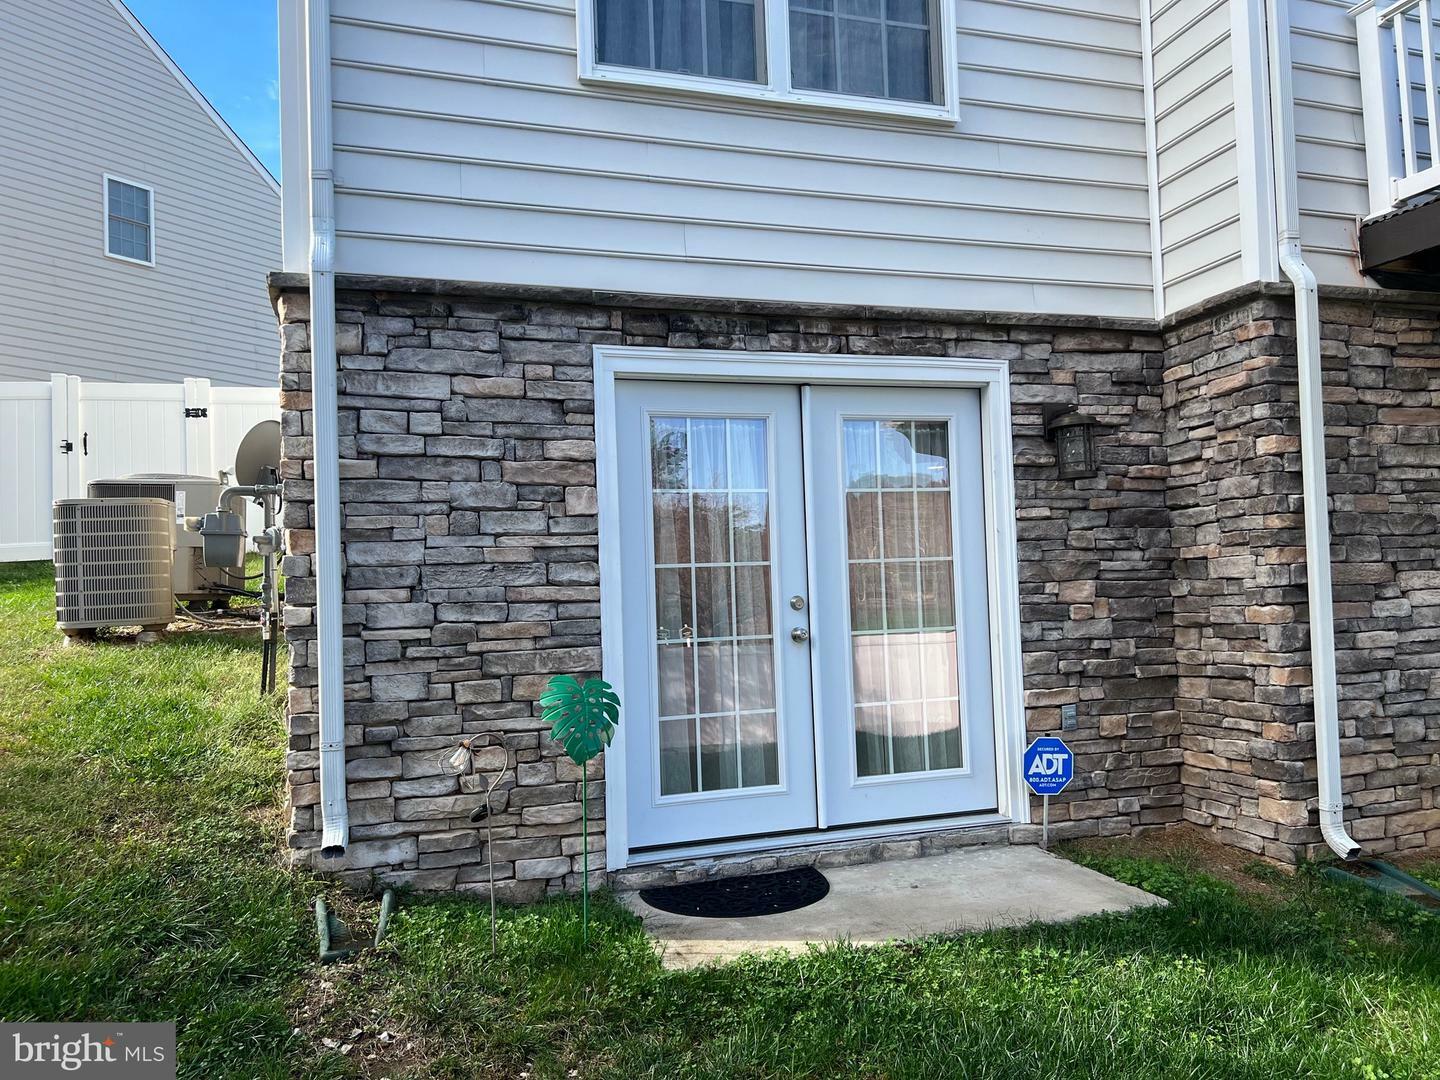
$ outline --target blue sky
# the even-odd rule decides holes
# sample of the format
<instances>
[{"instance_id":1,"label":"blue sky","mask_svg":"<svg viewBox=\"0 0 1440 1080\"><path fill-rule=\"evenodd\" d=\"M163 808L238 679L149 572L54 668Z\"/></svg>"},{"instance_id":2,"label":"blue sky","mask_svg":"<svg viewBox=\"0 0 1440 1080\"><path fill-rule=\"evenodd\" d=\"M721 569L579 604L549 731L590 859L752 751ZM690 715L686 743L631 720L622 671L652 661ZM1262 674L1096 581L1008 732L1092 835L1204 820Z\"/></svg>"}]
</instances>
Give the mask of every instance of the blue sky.
<instances>
[{"instance_id":1,"label":"blue sky","mask_svg":"<svg viewBox=\"0 0 1440 1080\"><path fill-rule=\"evenodd\" d=\"M280 175L276 0L125 0L129 8L277 179Z\"/></svg>"}]
</instances>

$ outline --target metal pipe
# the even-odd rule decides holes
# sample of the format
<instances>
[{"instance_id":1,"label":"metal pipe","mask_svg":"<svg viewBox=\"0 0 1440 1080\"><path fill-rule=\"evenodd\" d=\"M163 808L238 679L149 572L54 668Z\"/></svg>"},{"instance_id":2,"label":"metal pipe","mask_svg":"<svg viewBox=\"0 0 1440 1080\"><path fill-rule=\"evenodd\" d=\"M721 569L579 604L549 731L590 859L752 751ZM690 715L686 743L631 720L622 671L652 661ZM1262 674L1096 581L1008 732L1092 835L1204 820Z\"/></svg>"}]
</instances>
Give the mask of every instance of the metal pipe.
<instances>
[{"instance_id":1,"label":"metal pipe","mask_svg":"<svg viewBox=\"0 0 1440 1080\"><path fill-rule=\"evenodd\" d=\"M255 498L268 508L268 504L265 500L264 496L278 496L282 493L279 485L239 485L224 488L217 500L216 510L222 512L230 511L230 503L233 499L245 497Z\"/></svg>"},{"instance_id":2,"label":"metal pipe","mask_svg":"<svg viewBox=\"0 0 1440 1080\"><path fill-rule=\"evenodd\" d=\"M311 202L310 275L315 546L312 568L317 586L315 617L318 643L318 697L320 753L321 854L325 856L342 856L349 842L344 739L344 685L341 590L342 568L338 474L338 436L334 274L334 195L331 122L330 0L307 0L307 44Z\"/></svg>"},{"instance_id":3,"label":"metal pipe","mask_svg":"<svg viewBox=\"0 0 1440 1080\"><path fill-rule=\"evenodd\" d=\"M1348 833L1344 824L1332 590L1319 306L1316 278L1304 258L1301 243L1294 133L1294 107L1291 83L1289 0L1267 0L1269 84L1280 268L1294 285L1301 436L1302 481L1320 830L1326 843L1341 859L1354 859L1361 847Z\"/></svg>"}]
</instances>

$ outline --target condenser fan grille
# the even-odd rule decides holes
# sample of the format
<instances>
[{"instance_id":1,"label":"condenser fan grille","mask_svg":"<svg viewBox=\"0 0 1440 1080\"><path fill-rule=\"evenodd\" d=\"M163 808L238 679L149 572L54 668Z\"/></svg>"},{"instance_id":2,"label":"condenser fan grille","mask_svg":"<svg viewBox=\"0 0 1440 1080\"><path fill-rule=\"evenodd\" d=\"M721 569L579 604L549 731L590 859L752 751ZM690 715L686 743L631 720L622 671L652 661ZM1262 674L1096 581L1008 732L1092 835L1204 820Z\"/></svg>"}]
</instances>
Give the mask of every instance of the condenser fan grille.
<instances>
[{"instance_id":1,"label":"condenser fan grille","mask_svg":"<svg viewBox=\"0 0 1440 1080\"><path fill-rule=\"evenodd\" d=\"M162 498L63 499L54 503L53 518L57 621L61 629L167 624L173 613L172 585L173 506Z\"/></svg>"},{"instance_id":2,"label":"condenser fan grille","mask_svg":"<svg viewBox=\"0 0 1440 1080\"><path fill-rule=\"evenodd\" d=\"M155 498L175 501L175 484L166 482L127 480L90 481L87 488L88 494L91 498Z\"/></svg>"}]
</instances>

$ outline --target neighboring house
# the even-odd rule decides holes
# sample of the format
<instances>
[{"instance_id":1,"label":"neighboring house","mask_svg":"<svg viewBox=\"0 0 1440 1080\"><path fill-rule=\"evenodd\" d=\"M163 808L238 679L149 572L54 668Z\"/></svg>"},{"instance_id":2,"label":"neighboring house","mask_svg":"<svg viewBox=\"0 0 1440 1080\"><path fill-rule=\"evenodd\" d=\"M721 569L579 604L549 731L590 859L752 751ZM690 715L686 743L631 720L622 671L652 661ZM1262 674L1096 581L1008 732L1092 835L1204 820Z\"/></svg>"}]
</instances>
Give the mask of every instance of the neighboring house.
<instances>
[{"instance_id":1,"label":"neighboring house","mask_svg":"<svg viewBox=\"0 0 1440 1080\"><path fill-rule=\"evenodd\" d=\"M175 383L187 377L207 377L218 385L275 385L276 330L263 283L280 252L280 186L119 0L19 0L0 6L0 200L0 380L47 380L54 371L107 382Z\"/></svg>"},{"instance_id":2,"label":"neighboring house","mask_svg":"<svg viewBox=\"0 0 1440 1080\"><path fill-rule=\"evenodd\" d=\"M1039 834L1020 755L1036 734L1061 734L1076 755L1076 781L1049 809L1057 835L1112 835L1188 820L1243 849L1288 861L1322 848L1380 853L1440 842L1440 568L1435 537L1440 498L1440 294L1394 291L1432 282L1440 203L1410 202L1439 181L1429 3L1349 10L1338 0L789 0L578 0L284 1L281 34L285 171L315 179L286 189L285 270L271 279L284 334L293 846L309 865L433 888L486 889L472 813L482 795L443 763L465 733L502 731L517 757L492 852L508 898L574 886L580 846L579 774L549 741L536 702L551 672L603 673L624 699L623 721L592 792L598 863L629 882L786 860L859 860Z\"/></svg>"}]
</instances>

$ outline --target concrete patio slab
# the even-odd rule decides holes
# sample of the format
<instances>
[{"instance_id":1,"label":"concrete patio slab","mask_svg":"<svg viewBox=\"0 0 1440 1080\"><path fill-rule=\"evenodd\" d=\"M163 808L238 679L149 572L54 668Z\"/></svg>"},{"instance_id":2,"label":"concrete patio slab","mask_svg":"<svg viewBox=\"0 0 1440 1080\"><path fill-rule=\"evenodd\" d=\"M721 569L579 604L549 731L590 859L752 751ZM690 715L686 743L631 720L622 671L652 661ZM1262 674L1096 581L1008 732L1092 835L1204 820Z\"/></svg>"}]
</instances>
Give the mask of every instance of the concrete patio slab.
<instances>
[{"instance_id":1,"label":"concrete patio slab","mask_svg":"<svg viewBox=\"0 0 1440 1080\"><path fill-rule=\"evenodd\" d=\"M844 940L859 944L914 938L944 932L971 931L1041 922L1062 922L1093 914L1164 905L1164 900L1031 846L1000 846L960 850L939 856L826 869L831 891L821 902L793 912L745 919L711 919L674 915L648 906L635 891L620 894L621 901L641 918L668 968L684 968L768 950L803 951L808 944Z\"/></svg>"}]
</instances>

